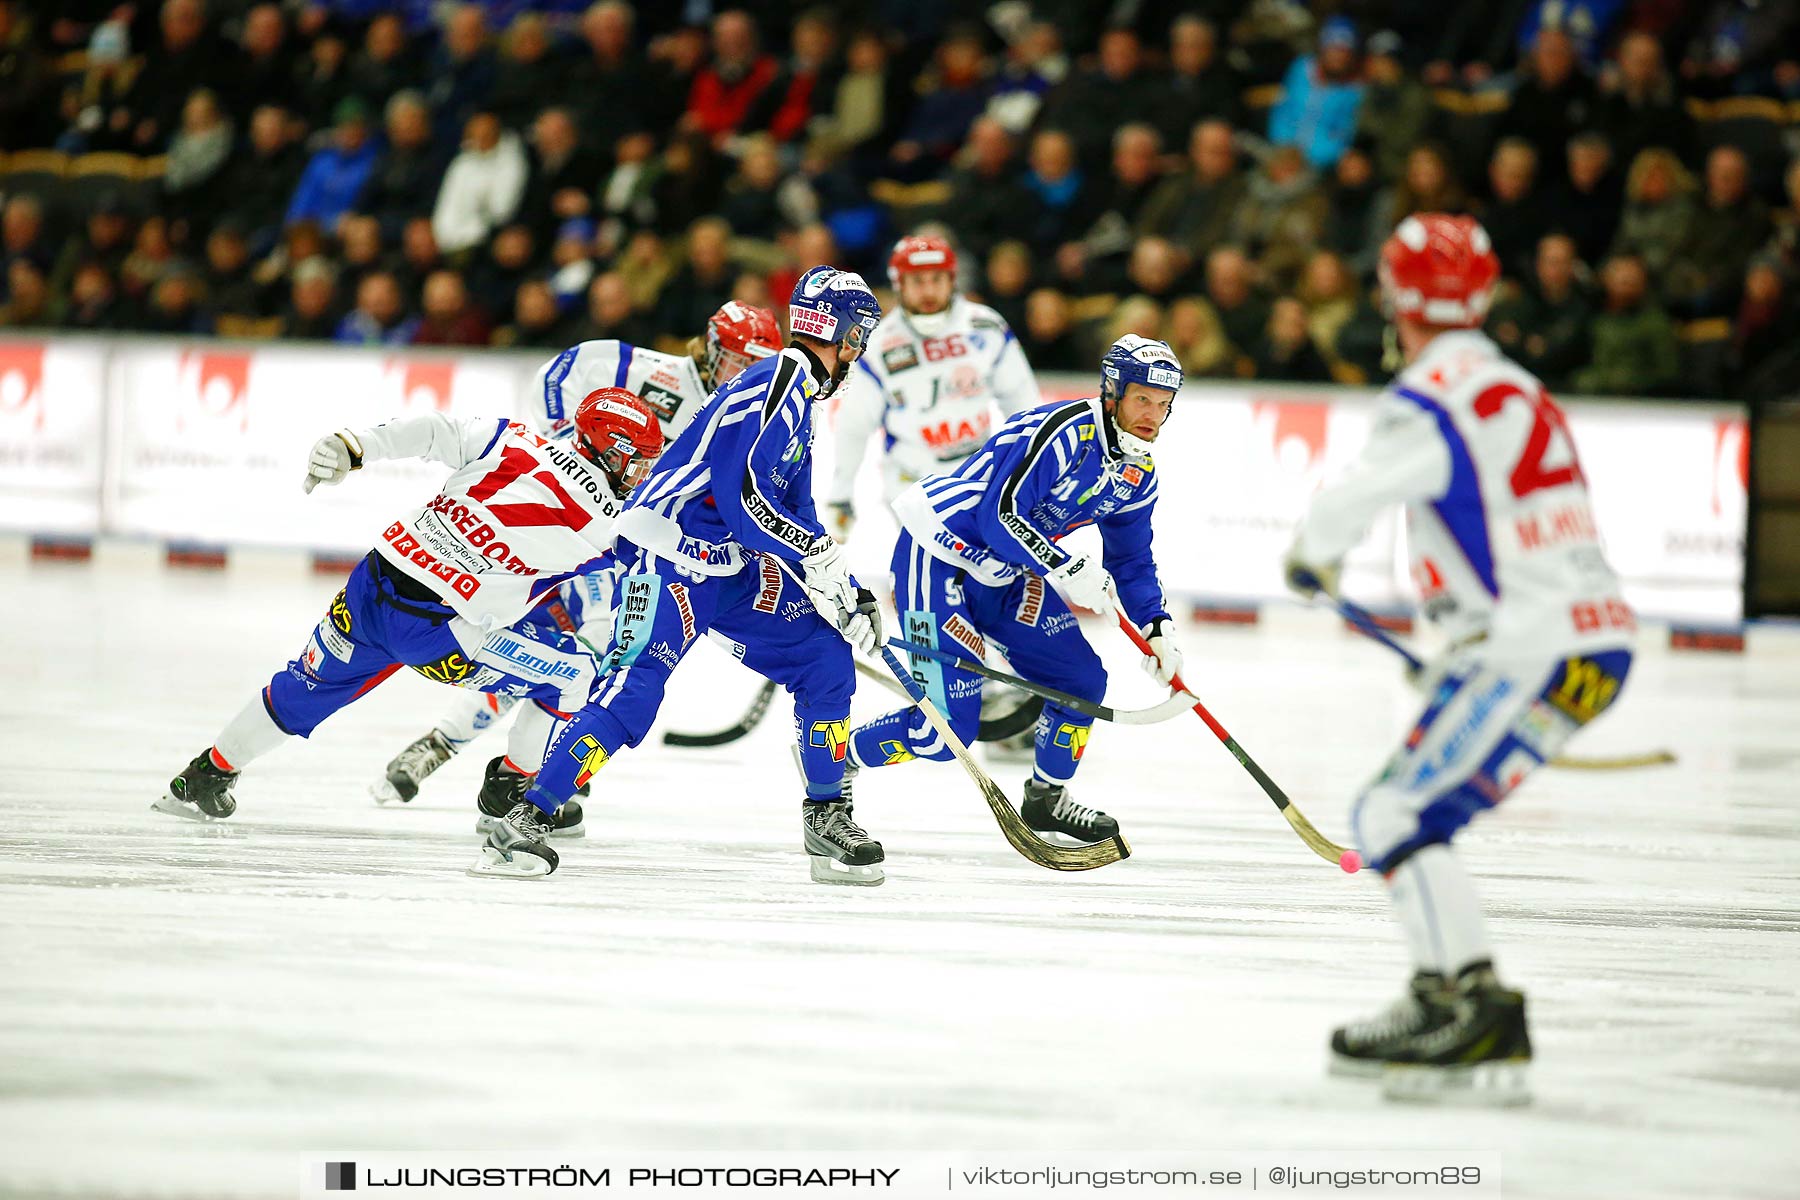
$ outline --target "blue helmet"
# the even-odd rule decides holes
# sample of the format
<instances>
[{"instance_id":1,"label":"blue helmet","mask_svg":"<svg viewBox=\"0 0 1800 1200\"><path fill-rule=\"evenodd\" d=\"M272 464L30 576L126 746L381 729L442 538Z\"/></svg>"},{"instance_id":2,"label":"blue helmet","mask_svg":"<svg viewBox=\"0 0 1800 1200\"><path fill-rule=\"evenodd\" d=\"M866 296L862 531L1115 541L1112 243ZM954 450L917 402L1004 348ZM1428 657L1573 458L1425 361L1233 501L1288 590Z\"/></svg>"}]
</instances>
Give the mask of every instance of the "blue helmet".
<instances>
[{"instance_id":1,"label":"blue helmet","mask_svg":"<svg viewBox=\"0 0 1800 1200\"><path fill-rule=\"evenodd\" d=\"M1116 340L1103 357L1101 363L1101 400L1114 401L1120 398L1129 385L1135 383L1173 392L1179 391L1183 383L1183 371L1177 356L1167 343L1133 334L1128 334Z\"/></svg>"},{"instance_id":2,"label":"blue helmet","mask_svg":"<svg viewBox=\"0 0 1800 1200\"><path fill-rule=\"evenodd\" d=\"M860 274L820 265L807 270L795 285L790 301L790 332L830 343L841 343L860 352L882 316L878 301Z\"/></svg>"}]
</instances>

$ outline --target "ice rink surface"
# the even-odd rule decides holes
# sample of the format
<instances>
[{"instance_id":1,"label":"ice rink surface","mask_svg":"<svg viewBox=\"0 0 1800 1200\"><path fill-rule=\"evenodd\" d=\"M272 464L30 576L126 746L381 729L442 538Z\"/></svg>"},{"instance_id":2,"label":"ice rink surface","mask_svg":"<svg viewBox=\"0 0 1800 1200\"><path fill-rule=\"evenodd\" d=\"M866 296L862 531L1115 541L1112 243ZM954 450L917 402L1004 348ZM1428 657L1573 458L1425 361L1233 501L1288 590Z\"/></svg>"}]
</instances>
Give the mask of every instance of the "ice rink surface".
<instances>
[{"instance_id":1,"label":"ice rink surface","mask_svg":"<svg viewBox=\"0 0 1800 1200\"><path fill-rule=\"evenodd\" d=\"M1800 637L1757 631L1749 656L1645 654L1615 711L1570 748L1587 755L1673 748L1679 766L1618 773L1543 772L1462 840L1490 907L1502 973L1531 996L1536 1104L1505 1113L1399 1109L1323 1072L1328 1029L1390 1002L1408 972L1375 877L1348 877L1310 855L1199 721L1096 730L1080 778L1080 798L1120 817L1136 855L1100 872L1059 877L1012 853L958 768L920 763L863 776L857 816L887 848L887 885L863 890L808 882L784 697L753 737L726 749L627 753L597 777L586 842L564 844L561 872L535 884L471 879L473 795L494 738L445 767L412 806L377 809L365 790L389 756L428 726L445 694L409 672L245 774L234 819L206 828L150 812L163 785L300 645L341 582L273 560L216 573L172 572L121 550L84 565L27 565L15 545L0 562L5 759L0 798L0 1195L292 1195L295 1160L310 1151L530 1148L548 1154L617 1149L1470 1149L1502 1152L1507 1197L1796 1197L1800 1184ZM1255 629L1189 629L1187 675L1215 712L1327 834L1346 841L1349 799L1409 722L1415 704L1383 651L1305 613ZM662 725L708 730L737 716L756 681L722 654L700 646L679 675ZM1124 705L1154 697L1117 634L1093 628ZM865 687L859 717L889 705ZM1024 767L995 769L1015 793Z\"/></svg>"}]
</instances>

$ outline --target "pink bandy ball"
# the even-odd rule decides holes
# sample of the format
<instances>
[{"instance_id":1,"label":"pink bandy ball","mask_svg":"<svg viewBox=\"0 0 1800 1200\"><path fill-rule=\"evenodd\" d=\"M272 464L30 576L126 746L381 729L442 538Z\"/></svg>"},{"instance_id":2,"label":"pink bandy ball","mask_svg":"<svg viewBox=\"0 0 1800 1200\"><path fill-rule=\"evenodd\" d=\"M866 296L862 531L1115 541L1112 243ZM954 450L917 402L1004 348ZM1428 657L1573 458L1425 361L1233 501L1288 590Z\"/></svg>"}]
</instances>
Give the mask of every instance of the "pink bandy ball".
<instances>
[{"instance_id":1,"label":"pink bandy ball","mask_svg":"<svg viewBox=\"0 0 1800 1200\"><path fill-rule=\"evenodd\" d=\"M1358 851L1352 850L1344 850L1338 861L1340 868L1346 873L1353 874L1358 872L1362 866L1362 861Z\"/></svg>"}]
</instances>

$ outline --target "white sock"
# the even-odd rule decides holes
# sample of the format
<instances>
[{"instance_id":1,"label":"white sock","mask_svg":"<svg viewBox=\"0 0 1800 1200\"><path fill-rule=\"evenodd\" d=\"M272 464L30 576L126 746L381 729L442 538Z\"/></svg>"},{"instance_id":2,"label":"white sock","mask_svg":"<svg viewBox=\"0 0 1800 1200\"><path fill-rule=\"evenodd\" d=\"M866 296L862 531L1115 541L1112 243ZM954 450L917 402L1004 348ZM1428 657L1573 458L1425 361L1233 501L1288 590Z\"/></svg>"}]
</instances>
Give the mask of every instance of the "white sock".
<instances>
[{"instance_id":1,"label":"white sock","mask_svg":"<svg viewBox=\"0 0 1800 1200\"><path fill-rule=\"evenodd\" d=\"M1470 875L1448 844L1430 845L1408 857L1392 875L1389 897L1404 932L1416 966L1451 977L1472 962L1492 958L1481 909Z\"/></svg>"},{"instance_id":2,"label":"white sock","mask_svg":"<svg viewBox=\"0 0 1800 1200\"><path fill-rule=\"evenodd\" d=\"M458 751L495 725L519 700L515 697L470 692L460 694L434 726Z\"/></svg>"},{"instance_id":3,"label":"white sock","mask_svg":"<svg viewBox=\"0 0 1800 1200\"><path fill-rule=\"evenodd\" d=\"M538 703L523 704L509 731L507 758L512 765L527 774L535 774L541 767L551 741L560 730L565 720L546 711Z\"/></svg>"},{"instance_id":4,"label":"white sock","mask_svg":"<svg viewBox=\"0 0 1800 1200\"><path fill-rule=\"evenodd\" d=\"M216 738L213 747L217 758L222 758L231 770L238 770L287 741L292 736L281 730L269 715L259 691L239 712Z\"/></svg>"}]
</instances>

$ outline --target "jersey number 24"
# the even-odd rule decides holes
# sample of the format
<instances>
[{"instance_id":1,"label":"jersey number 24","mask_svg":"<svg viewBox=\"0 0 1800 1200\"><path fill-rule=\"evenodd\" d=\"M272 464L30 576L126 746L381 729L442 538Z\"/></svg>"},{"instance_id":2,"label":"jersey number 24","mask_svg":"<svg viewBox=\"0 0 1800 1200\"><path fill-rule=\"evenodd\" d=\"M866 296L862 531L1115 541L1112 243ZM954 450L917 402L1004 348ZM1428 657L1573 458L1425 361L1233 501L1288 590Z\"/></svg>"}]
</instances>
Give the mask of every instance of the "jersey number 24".
<instances>
[{"instance_id":1,"label":"jersey number 24","mask_svg":"<svg viewBox=\"0 0 1800 1200\"><path fill-rule=\"evenodd\" d=\"M1510 383L1499 383L1478 394L1473 404L1474 413L1484 421L1496 417L1510 399L1522 400L1531 407L1533 422L1518 461L1509 477L1514 496L1520 498L1539 490L1585 481L1561 409L1541 386L1533 395ZM1559 440L1566 455L1566 465L1548 469L1543 466L1553 440Z\"/></svg>"}]
</instances>

